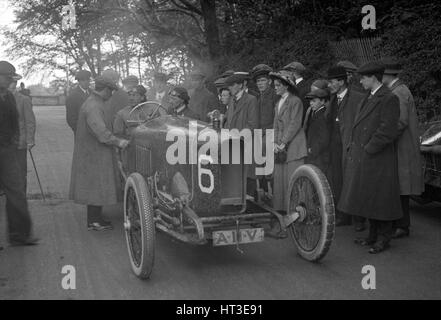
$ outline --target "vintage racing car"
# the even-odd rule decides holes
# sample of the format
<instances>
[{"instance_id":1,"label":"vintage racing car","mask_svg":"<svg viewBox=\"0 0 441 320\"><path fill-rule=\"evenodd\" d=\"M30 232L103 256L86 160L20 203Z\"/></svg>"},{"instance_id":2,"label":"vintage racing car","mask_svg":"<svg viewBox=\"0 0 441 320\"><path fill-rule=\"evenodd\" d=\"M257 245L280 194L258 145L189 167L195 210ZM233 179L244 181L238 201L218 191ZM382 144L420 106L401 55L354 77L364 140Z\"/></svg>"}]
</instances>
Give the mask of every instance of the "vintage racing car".
<instances>
[{"instance_id":1,"label":"vintage racing car","mask_svg":"<svg viewBox=\"0 0 441 320\"><path fill-rule=\"evenodd\" d=\"M164 108L155 102L147 102L134 108L146 108L149 118L128 120L136 125L131 133L131 143L125 151L119 154L119 167L124 180L124 225L128 251L133 272L141 279L149 278L154 265L156 232L161 231L178 240L195 245L204 245L209 243L215 246L235 245L240 252L243 245L263 241L265 237L265 231L270 225L279 224L281 229L289 232L300 255L309 261L316 262L322 259L328 251L334 238L335 220L333 197L328 181L324 175L318 168L308 165L302 166L292 175L289 190L289 207L286 215L282 215L265 203L246 194L247 176L244 162L239 163L225 164L221 161L214 161L210 152L199 154L195 162L169 164L167 160L173 141L167 141L167 136L170 132L181 133L182 143L191 151L191 139L187 139L190 134L189 129L192 122L199 134L209 130L218 132L220 150L232 150L235 144L240 146L241 159L244 159L244 145L240 136L222 135L215 120L212 124L170 115L160 115L159 110ZM193 149L201 150L203 142L198 141ZM187 161L191 157L191 152L187 152Z\"/></svg>"},{"instance_id":2,"label":"vintage racing car","mask_svg":"<svg viewBox=\"0 0 441 320\"><path fill-rule=\"evenodd\" d=\"M441 121L436 121L438 122L429 123L426 130L421 137L421 153L423 157L423 165L425 185L425 191L421 197L413 197L413 199L420 203L427 203L433 201L441 202Z\"/></svg>"}]
</instances>

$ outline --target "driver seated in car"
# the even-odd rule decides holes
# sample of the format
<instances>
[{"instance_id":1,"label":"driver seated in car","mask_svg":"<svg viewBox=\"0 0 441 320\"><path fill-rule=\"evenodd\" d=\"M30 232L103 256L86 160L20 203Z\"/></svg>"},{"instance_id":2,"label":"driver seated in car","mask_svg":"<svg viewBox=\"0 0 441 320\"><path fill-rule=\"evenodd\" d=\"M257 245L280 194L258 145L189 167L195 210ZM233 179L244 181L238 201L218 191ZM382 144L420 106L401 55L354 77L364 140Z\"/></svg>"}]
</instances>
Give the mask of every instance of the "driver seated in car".
<instances>
[{"instance_id":1,"label":"driver seated in car","mask_svg":"<svg viewBox=\"0 0 441 320\"><path fill-rule=\"evenodd\" d=\"M188 93L186 89L182 87L175 87L169 92L170 98L170 109L169 113L172 115L186 117L197 120L201 120L199 116L196 112L189 108L189 104L190 98Z\"/></svg>"},{"instance_id":2,"label":"driver seated in car","mask_svg":"<svg viewBox=\"0 0 441 320\"><path fill-rule=\"evenodd\" d=\"M114 135L118 137L129 138L133 129L137 127L141 123L158 116L166 115L165 110L156 104L149 104L141 105L146 102L146 89L141 85L128 89L129 105L121 110L116 114L113 127Z\"/></svg>"}]
</instances>

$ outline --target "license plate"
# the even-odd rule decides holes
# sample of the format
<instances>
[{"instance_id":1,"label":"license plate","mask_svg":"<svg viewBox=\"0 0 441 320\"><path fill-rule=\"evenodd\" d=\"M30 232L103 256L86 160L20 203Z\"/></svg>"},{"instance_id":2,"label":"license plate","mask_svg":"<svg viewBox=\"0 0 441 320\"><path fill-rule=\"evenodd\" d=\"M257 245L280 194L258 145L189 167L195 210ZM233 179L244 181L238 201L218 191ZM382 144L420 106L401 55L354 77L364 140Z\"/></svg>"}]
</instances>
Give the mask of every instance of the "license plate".
<instances>
[{"instance_id":1,"label":"license plate","mask_svg":"<svg viewBox=\"0 0 441 320\"><path fill-rule=\"evenodd\" d=\"M236 230L220 231L213 232L213 246L225 246L239 244L255 243L264 241L264 228L257 228L253 229L239 229L239 237Z\"/></svg>"}]
</instances>

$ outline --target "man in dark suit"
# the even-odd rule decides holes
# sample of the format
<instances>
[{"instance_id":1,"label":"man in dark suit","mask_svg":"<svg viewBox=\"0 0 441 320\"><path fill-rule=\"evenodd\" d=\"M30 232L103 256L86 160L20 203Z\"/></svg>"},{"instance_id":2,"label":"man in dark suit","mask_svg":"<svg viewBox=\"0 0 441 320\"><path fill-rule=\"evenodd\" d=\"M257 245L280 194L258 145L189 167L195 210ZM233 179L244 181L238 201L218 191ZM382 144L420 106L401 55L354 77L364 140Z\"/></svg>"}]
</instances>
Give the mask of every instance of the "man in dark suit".
<instances>
[{"instance_id":1,"label":"man in dark suit","mask_svg":"<svg viewBox=\"0 0 441 320\"><path fill-rule=\"evenodd\" d=\"M78 85L72 90L66 100L66 116L67 122L69 126L73 131L75 135L79 113L80 108L90 95L90 83L91 73L86 70L80 70L76 75L76 80L78 81Z\"/></svg>"},{"instance_id":2,"label":"man in dark suit","mask_svg":"<svg viewBox=\"0 0 441 320\"><path fill-rule=\"evenodd\" d=\"M304 79L304 74L306 71L306 69L302 63L296 61L289 64L282 69L291 72L292 76L295 81L297 91L298 95L302 102L304 107L303 118L302 123L304 123L306 113L309 107L309 102L306 98L306 95L310 92L312 81Z\"/></svg>"},{"instance_id":3,"label":"man in dark suit","mask_svg":"<svg viewBox=\"0 0 441 320\"><path fill-rule=\"evenodd\" d=\"M374 62L363 65L357 72L361 75L361 83L365 89L370 91L361 105L356 115L352 130L345 171L345 179L343 184L342 193L338 206L339 210L369 219L369 234L367 238L359 238L354 241L361 246L370 246L369 253L376 254L387 249L393 234L393 222L403 216L401 207L399 179L398 175L396 142L399 134L398 126L400 114L400 108L399 99L381 82L384 74L384 65Z\"/></svg>"},{"instance_id":4,"label":"man in dark suit","mask_svg":"<svg viewBox=\"0 0 441 320\"><path fill-rule=\"evenodd\" d=\"M330 164L328 176L336 202L338 202L340 195L344 177L344 171L347 155L347 148L350 140L351 130L358 107L362 102L365 96L359 92L349 88L349 84L346 69L340 66L334 66L328 70L328 86L331 93L331 99L327 113L330 129L331 138L330 139ZM336 226L352 225L352 217L341 212L337 212ZM364 230L364 221L360 218L355 218L356 231L360 232Z\"/></svg>"}]
</instances>

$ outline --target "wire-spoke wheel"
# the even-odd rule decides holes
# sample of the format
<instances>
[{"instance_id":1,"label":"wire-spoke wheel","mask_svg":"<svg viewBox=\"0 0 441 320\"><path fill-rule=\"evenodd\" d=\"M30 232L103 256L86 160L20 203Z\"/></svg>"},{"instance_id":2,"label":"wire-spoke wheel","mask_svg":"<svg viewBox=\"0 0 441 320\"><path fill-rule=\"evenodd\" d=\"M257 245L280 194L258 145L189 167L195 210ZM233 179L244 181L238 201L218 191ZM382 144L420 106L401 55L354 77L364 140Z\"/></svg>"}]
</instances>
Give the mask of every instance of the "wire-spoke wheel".
<instances>
[{"instance_id":1,"label":"wire-spoke wheel","mask_svg":"<svg viewBox=\"0 0 441 320\"><path fill-rule=\"evenodd\" d=\"M150 277L153 268L155 252L155 234L154 211L150 192L144 179L140 174L134 173L128 178L125 186L124 201L124 226L128 250L131 264L133 272L141 279L145 279Z\"/></svg>"},{"instance_id":2,"label":"wire-spoke wheel","mask_svg":"<svg viewBox=\"0 0 441 320\"><path fill-rule=\"evenodd\" d=\"M328 181L323 173L317 167L310 165L303 165L297 169L291 178L289 188L289 208L290 212L296 211L297 207L303 207L303 214L299 220L292 224L289 230L300 255L307 260L314 262L320 261L326 254L329 250L335 233L335 212L332 192Z\"/></svg>"}]
</instances>

